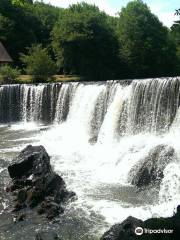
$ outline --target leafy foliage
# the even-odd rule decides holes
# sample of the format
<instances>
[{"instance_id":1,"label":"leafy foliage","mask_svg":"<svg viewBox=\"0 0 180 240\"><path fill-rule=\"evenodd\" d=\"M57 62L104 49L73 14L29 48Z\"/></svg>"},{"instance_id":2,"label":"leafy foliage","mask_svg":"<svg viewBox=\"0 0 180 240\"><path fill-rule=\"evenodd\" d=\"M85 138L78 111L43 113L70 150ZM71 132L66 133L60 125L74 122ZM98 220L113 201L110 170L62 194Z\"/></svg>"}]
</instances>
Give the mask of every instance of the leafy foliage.
<instances>
[{"instance_id":1,"label":"leafy foliage","mask_svg":"<svg viewBox=\"0 0 180 240\"><path fill-rule=\"evenodd\" d=\"M148 6L141 1L137 0L129 3L126 8L123 8L119 15L119 23L117 29L120 45L120 57L128 64L129 70L135 77L158 76L171 73L171 70L174 70L175 46L170 40L169 36L168 29L162 25L162 24L154 14L152 14Z\"/></svg>"},{"instance_id":2,"label":"leafy foliage","mask_svg":"<svg viewBox=\"0 0 180 240\"><path fill-rule=\"evenodd\" d=\"M180 17L180 9L176 9L175 15L179 15Z\"/></svg>"},{"instance_id":3,"label":"leafy foliage","mask_svg":"<svg viewBox=\"0 0 180 240\"><path fill-rule=\"evenodd\" d=\"M144 77L172 76L180 74L180 45L179 41L180 37L180 21L176 21L171 29L166 28L159 20L141 0L134 0L128 3L126 7L122 8L116 17L109 16L100 10L97 6L84 3L72 4L68 9L58 8L42 2L44 1L20 0L0 0L0 41L2 41L13 59L16 66L22 67L22 58L19 59L20 52L28 57L31 53L26 50L33 45L37 45L41 44L41 49L48 49L48 55L52 61L57 60L58 73L78 74L92 80L97 79L110 79ZM179 14L178 8L176 13Z\"/></svg>"},{"instance_id":4,"label":"leafy foliage","mask_svg":"<svg viewBox=\"0 0 180 240\"><path fill-rule=\"evenodd\" d=\"M54 50L56 54L59 66L64 69L65 72L70 73L74 73L91 77L98 79L113 76L113 70L117 61L118 46L118 42L114 32L108 21L108 16L104 13L99 11L99 10L96 6L83 3L79 3L81 4L72 5L61 17L57 23L53 31L53 44Z\"/></svg>"},{"instance_id":5,"label":"leafy foliage","mask_svg":"<svg viewBox=\"0 0 180 240\"><path fill-rule=\"evenodd\" d=\"M12 4L18 5L22 6L27 3L30 4L34 3L33 2L33 0L12 0Z\"/></svg>"},{"instance_id":6,"label":"leafy foliage","mask_svg":"<svg viewBox=\"0 0 180 240\"><path fill-rule=\"evenodd\" d=\"M173 42L175 43L176 47L176 52L178 61L177 62L177 66L179 70L180 68L180 20L177 21L176 20L171 28L171 37ZM176 15L180 16L180 9L177 9L175 15ZM179 71L180 73L180 70Z\"/></svg>"},{"instance_id":7,"label":"leafy foliage","mask_svg":"<svg viewBox=\"0 0 180 240\"><path fill-rule=\"evenodd\" d=\"M17 68L12 68L12 67L8 65L4 65L0 67L0 83L7 84L16 82L17 79L20 75L20 70Z\"/></svg>"},{"instance_id":8,"label":"leafy foliage","mask_svg":"<svg viewBox=\"0 0 180 240\"><path fill-rule=\"evenodd\" d=\"M40 34L36 37L38 37L38 40L36 41L43 43L43 44L51 46L51 32L55 24L58 20L60 15L63 10L60 8L55 7L48 4L44 4L43 2L36 2L32 5L28 5L26 6L30 12L32 12L35 18L38 19L40 28Z\"/></svg>"},{"instance_id":9,"label":"leafy foliage","mask_svg":"<svg viewBox=\"0 0 180 240\"><path fill-rule=\"evenodd\" d=\"M20 66L19 57L19 53L26 53L26 49L33 44L41 43L45 45L51 45L50 34L54 25L58 18L60 9L51 6L43 3L26 4L22 5L12 4L10 0L0 0L0 29L1 33L0 35L0 39L6 46L10 54L15 62Z\"/></svg>"},{"instance_id":10,"label":"leafy foliage","mask_svg":"<svg viewBox=\"0 0 180 240\"><path fill-rule=\"evenodd\" d=\"M26 73L33 76L34 81L47 81L49 77L51 77L56 71L56 66L55 64L50 57L46 48L42 48L42 46L40 45L35 45L30 48L29 47L28 53L27 55L23 54L21 54L21 60L24 64L26 66L25 69Z\"/></svg>"}]
</instances>

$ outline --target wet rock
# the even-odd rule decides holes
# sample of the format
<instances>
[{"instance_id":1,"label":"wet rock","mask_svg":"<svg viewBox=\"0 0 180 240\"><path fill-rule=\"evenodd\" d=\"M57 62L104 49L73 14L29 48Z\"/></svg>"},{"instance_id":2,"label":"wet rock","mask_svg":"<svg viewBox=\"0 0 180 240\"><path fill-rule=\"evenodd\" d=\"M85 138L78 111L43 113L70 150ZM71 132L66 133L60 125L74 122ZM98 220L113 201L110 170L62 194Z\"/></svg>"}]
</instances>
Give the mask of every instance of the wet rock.
<instances>
[{"instance_id":1,"label":"wet rock","mask_svg":"<svg viewBox=\"0 0 180 240\"><path fill-rule=\"evenodd\" d=\"M28 204L30 208L33 208L37 206L44 198L44 193L42 189L41 189L31 188L33 189L29 189L27 192L27 204Z\"/></svg>"},{"instance_id":2,"label":"wet rock","mask_svg":"<svg viewBox=\"0 0 180 240\"><path fill-rule=\"evenodd\" d=\"M50 163L50 158L43 146L38 146L34 147L29 145L20 153L18 157L13 160L13 164L8 167L8 170L14 184L7 188L7 192L12 192L15 198L15 203L13 211L19 211L24 208L28 207L32 209L38 206L37 210L38 214L46 214L47 219L51 220L60 214L64 212L64 208L70 198L71 200L76 195L72 192L69 192L66 188L66 184L62 178L52 170Z\"/></svg>"},{"instance_id":3,"label":"wet rock","mask_svg":"<svg viewBox=\"0 0 180 240\"><path fill-rule=\"evenodd\" d=\"M24 203L25 202L27 197L27 193L26 189L23 189L19 191L17 195L17 199L19 203Z\"/></svg>"},{"instance_id":4,"label":"wet rock","mask_svg":"<svg viewBox=\"0 0 180 240\"><path fill-rule=\"evenodd\" d=\"M143 221L140 220L130 216L126 220L119 224L116 224L110 228L110 230L105 233L101 238L100 240L131 240L135 239L136 235L135 232L135 228L143 225Z\"/></svg>"},{"instance_id":5,"label":"wet rock","mask_svg":"<svg viewBox=\"0 0 180 240\"><path fill-rule=\"evenodd\" d=\"M126 220L119 224L116 224L113 226L106 232L104 234L100 239L101 240L138 240L136 239L145 240L165 240L163 239L170 240L179 240L180 232L180 206L178 206L177 211L174 215L174 216L167 218L151 218L145 221L144 222L138 219L132 217L128 217ZM135 230L138 226L142 228L142 234L140 235L135 234Z\"/></svg>"},{"instance_id":6,"label":"wet rock","mask_svg":"<svg viewBox=\"0 0 180 240\"><path fill-rule=\"evenodd\" d=\"M24 220L26 216L26 215L27 214L24 213L20 214L16 216L14 216L13 221L15 223L19 222L24 221Z\"/></svg>"},{"instance_id":7,"label":"wet rock","mask_svg":"<svg viewBox=\"0 0 180 240\"><path fill-rule=\"evenodd\" d=\"M63 179L57 174L52 172L37 178L35 178L34 185L36 188L42 190L46 196L49 195L53 195L62 190L65 189L65 183Z\"/></svg>"},{"instance_id":8,"label":"wet rock","mask_svg":"<svg viewBox=\"0 0 180 240\"><path fill-rule=\"evenodd\" d=\"M8 168L9 174L11 178L16 178L16 179L24 177L26 177L26 178L33 174L37 175L44 174L47 172L53 171L51 169L50 162L50 158L45 149L43 146L35 146L29 145L13 160L14 164L10 165Z\"/></svg>"},{"instance_id":9,"label":"wet rock","mask_svg":"<svg viewBox=\"0 0 180 240\"><path fill-rule=\"evenodd\" d=\"M24 220L26 216L25 214L20 214L17 219L18 222L23 221L24 221Z\"/></svg>"},{"instance_id":10,"label":"wet rock","mask_svg":"<svg viewBox=\"0 0 180 240\"><path fill-rule=\"evenodd\" d=\"M56 205L53 206L52 204L51 206L47 212L47 219L52 220L59 215L59 214L64 212L64 211L63 207L61 210L60 206Z\"/></svg>"},{"instance_id":11,"label":"wet rock","mask_svg":"<svg viewBox=\"0 0 180 240\"><path fill-rule=\"evenodd\" d=\"M131 182L132 184L137 186L139 188L152 184L160 182L163 177L164 177L163 172L165 168L172 160L172 159L176 158L176 154L174 149L170 146L164 145L158 145L150 151L147 157L143 160L141 160L139 164L131 171L130 175L133 176Z\"/></svg>"},{"instance_id":12,"label":"wet rock","mask_svg":"<svg viewBox=\"0 0 180 240\"><path fill-rule=\"evenodd\" d=\"M57 233L56 233L52 231L47 231L49 232L40 232L36 234L35 240L62 240L58 237Z\"/></svg>"},{"instance_id":13,"label":"wet rock","mask_svg":"<svg viewBox=\"0 0 180 240\"><path fill-rule=\"evenodd\" d=\"M12 211L12 212L16 212L19 211L25 207L25 205L20 203L21 202L16 201L14 205L14 207Z\"/></svg>"},{"instance_id":14,"label":"wet rock","mask_svg":"<svg viewBox=\"0 0 180 240\"><path fill-rule=\"evenodd\" d=\"M53 219L60 214L62 214L64 212L64 208L63 206L59 204L54 201L48 201L47 199L45 200L44 200L40 206L37 211L39 215L46 213L46 215L47 219L51 220Z\"/></svg>"},{"instance_id":15,"label":"wet rock","mask_svg":"<svg viewBox=\"0 0 180 240\"><path fill-rule=\"evenodd\" d=\"M52 174L50 178L48 178L46 183L45 190L47 195L49 194L53 194L57 192L59 192L64 189L65 189L65 183L63 179L58 175L56 174Z\"/></svg>"}]
</instances>

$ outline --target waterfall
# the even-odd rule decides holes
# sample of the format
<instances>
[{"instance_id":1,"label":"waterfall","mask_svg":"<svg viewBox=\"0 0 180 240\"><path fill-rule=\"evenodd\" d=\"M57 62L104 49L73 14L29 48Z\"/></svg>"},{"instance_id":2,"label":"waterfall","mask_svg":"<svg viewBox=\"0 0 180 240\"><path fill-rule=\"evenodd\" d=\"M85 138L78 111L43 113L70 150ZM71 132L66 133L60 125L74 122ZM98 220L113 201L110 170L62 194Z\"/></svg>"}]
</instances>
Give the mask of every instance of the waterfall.
<instances>
[{"instance_id":1,"label":"waterfall","mask_svg":"<svg viewBox=\"0 0 180 240\"><path fill-rule=\"evenodd\" d=\"M101 142L110 142L114 139L117 139L119 135L125 134L126 130L127 111L128 103L128 98L130 94L131 88L131 86L123 86L115 82L112 86L110 90L108 104L107 112L100 131L98 139Z\"/></svg>"},{"instance_id":2,"label":"waterfall","mask_svg":"<svg viewBox=\"0 0 180 240\"><path fill-rule=\"evenodd\" d=\"M165 79L153 79L143 80L139 81L137 80L132 83L132 93L130 99L128 114L129 115L128 122L129 128L131 133L135 133L143 131L153 132L160 131L166 131L171 124L176 114L177 110L179 106L180 82L179 78L169 78Z\"/></svg>"},{"instance_id":3,"label":"waterfall","mask_svg":"<svg viewBox=\"0 0 180 240\"><path fill-rule=\"evenodd\" d=\"M66 120L69 110L70 105L76 89L78 85L78 83L71 83L67 84L62 84L61 90L59 91L57 101L55 105L56 105L55 112L55 117L54 121L57 123L60 123Z\"/></svg>"},{"instance_id":4,"label":"waterfall","mask_svg":"<svg viewBox=\"0 0 180 240\"><path fill-rule=\"evenodd\" d=\"M89 139L89 140L95 138L93 137L97 137L97 130L102 120L102 115L103 107L101 103L102 100L104 96L106 90L106 86L102 85L89 85L79 84L79 85L76 89L71 105L69 113L67 120L69 122L71 122L71 127L75 130L77 130L77 136L81 134L84 139L86 139L88 135ZM96 119L96 121L94 124L94 119Z\"/></svg>"},{"instance_id":5,"label":"waterfall","mask_svg":"<svg viewBox=\"0 0 180 240\"><path fill-rule=\"evenodd\" d=\"M129 81L114 81L91 83L64 83L50 84L28 85L2 85L0 88L0 122L30 121L51 123L53 122L60 123L64 121L68 118L76 119L79 123L88 125L92 138L107 139L109 135L120 135L134 134L142 132L164 132L169 129L175 117L179 106L180 82L180 78L165 78L161 79L150 79ZM90 105L92 109L88 112ZM99 131L100 134L98 138Z\"/></svg>"}]
</instances>

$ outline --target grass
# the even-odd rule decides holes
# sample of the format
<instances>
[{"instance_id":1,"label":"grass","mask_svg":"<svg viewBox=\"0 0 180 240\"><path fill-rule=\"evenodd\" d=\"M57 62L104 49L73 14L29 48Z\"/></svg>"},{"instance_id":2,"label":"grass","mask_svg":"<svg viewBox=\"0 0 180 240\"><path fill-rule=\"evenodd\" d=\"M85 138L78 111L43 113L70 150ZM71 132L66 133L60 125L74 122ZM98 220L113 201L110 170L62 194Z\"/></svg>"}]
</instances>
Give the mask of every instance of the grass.
<instances>
[{"instance_id":1,"label":"grass","mask_svg":"<svg viewBox=\"0 0 180 240\"><path fill-rule=\"evenodd\" d=\"M53 76L51 81L54 82L69 81L79 81L83 79L82 77L75 75L55 75Z\"/></svg>"},{"instance_id":2,"label":"grass","mask_svg":"<svg viewBox=\"0 0 180 240\"><path fill-rule=\"evenodd\" d=\"M20 75L17 80L17 83L32 83L32 77L29 75Z\"/></svg>"},{"instance_id":3,"label":"grass","mask_svg":"<svg viewBox=\"0 0 180 240\"><path fill-rule=\"evenodd\" d=\"M56 75L52 76L51 80L50 78L48 82L61 82L74 81L78 81L82 80L82 77L75 75ZM26 84L31 83L33 82L32 76L30 75L20 75L20 77L18 77L17 82L18 83L25 83L23 84L28 83Z\"/></svg>"}]
</instances>

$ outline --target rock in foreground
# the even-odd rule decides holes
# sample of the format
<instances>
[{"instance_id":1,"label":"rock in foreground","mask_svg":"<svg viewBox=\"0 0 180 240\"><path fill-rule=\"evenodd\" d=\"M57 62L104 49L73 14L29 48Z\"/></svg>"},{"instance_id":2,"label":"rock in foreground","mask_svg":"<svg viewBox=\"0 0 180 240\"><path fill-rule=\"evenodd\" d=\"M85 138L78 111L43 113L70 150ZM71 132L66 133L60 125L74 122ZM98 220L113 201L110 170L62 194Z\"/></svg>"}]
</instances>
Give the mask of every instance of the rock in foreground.
<instances>
[{"instance_id":1,"label":"rock in foreground","mask_svg":"<svg viewBox=\"0 0 180 240\"><path fill-rule=\"evenodd\" d=\"M109 231L108 231L102 236L101 240L134 240L136 236L135 233L135 228L143 225L143 221L140 220L130 216L126 220L119 224L116 224L111 227Z\"/></svg>"},{"instance_id":2,"label":"rock in foreground","mask_svg":"<svg viewBox=\"0 0 180 240\"><path fill-rule=\"evenodd\" d=\"M180 239L180 206L178 206L177 211L177 212L173 217L165 218L152 218L145 221L144 222L138 219L132 217L128 217L126 220L119 224L116 224L110 228L111 229L104 233L100 240L138 240L136 239L145 240L178 240ZM142 228L138 231L137 227L138 227ZM135 232L139 233L139 235L135 233Z\"/></svg>"},{"instance_id":3,"label":"rock in foreground","mask_svg":"<svg viewBox=\"0 0 180 240\"><path fill-rule=\"evenodd\" d=\"M38 214L46 214L47 219L51 220L59 214L64 212L64 207L68 200L76 195L72 192L67 191L65 183L63 179L57 174L52 170L50 163L50 158L43 146L33 146L29 145L14 159L12 164L8 168L9 174L12 179L13 184L6 190L12 192L15 197L14 211L18 211L22 209L27 207L31 208L38 207L37 210Z\"/></svg>"}]
</instances>

